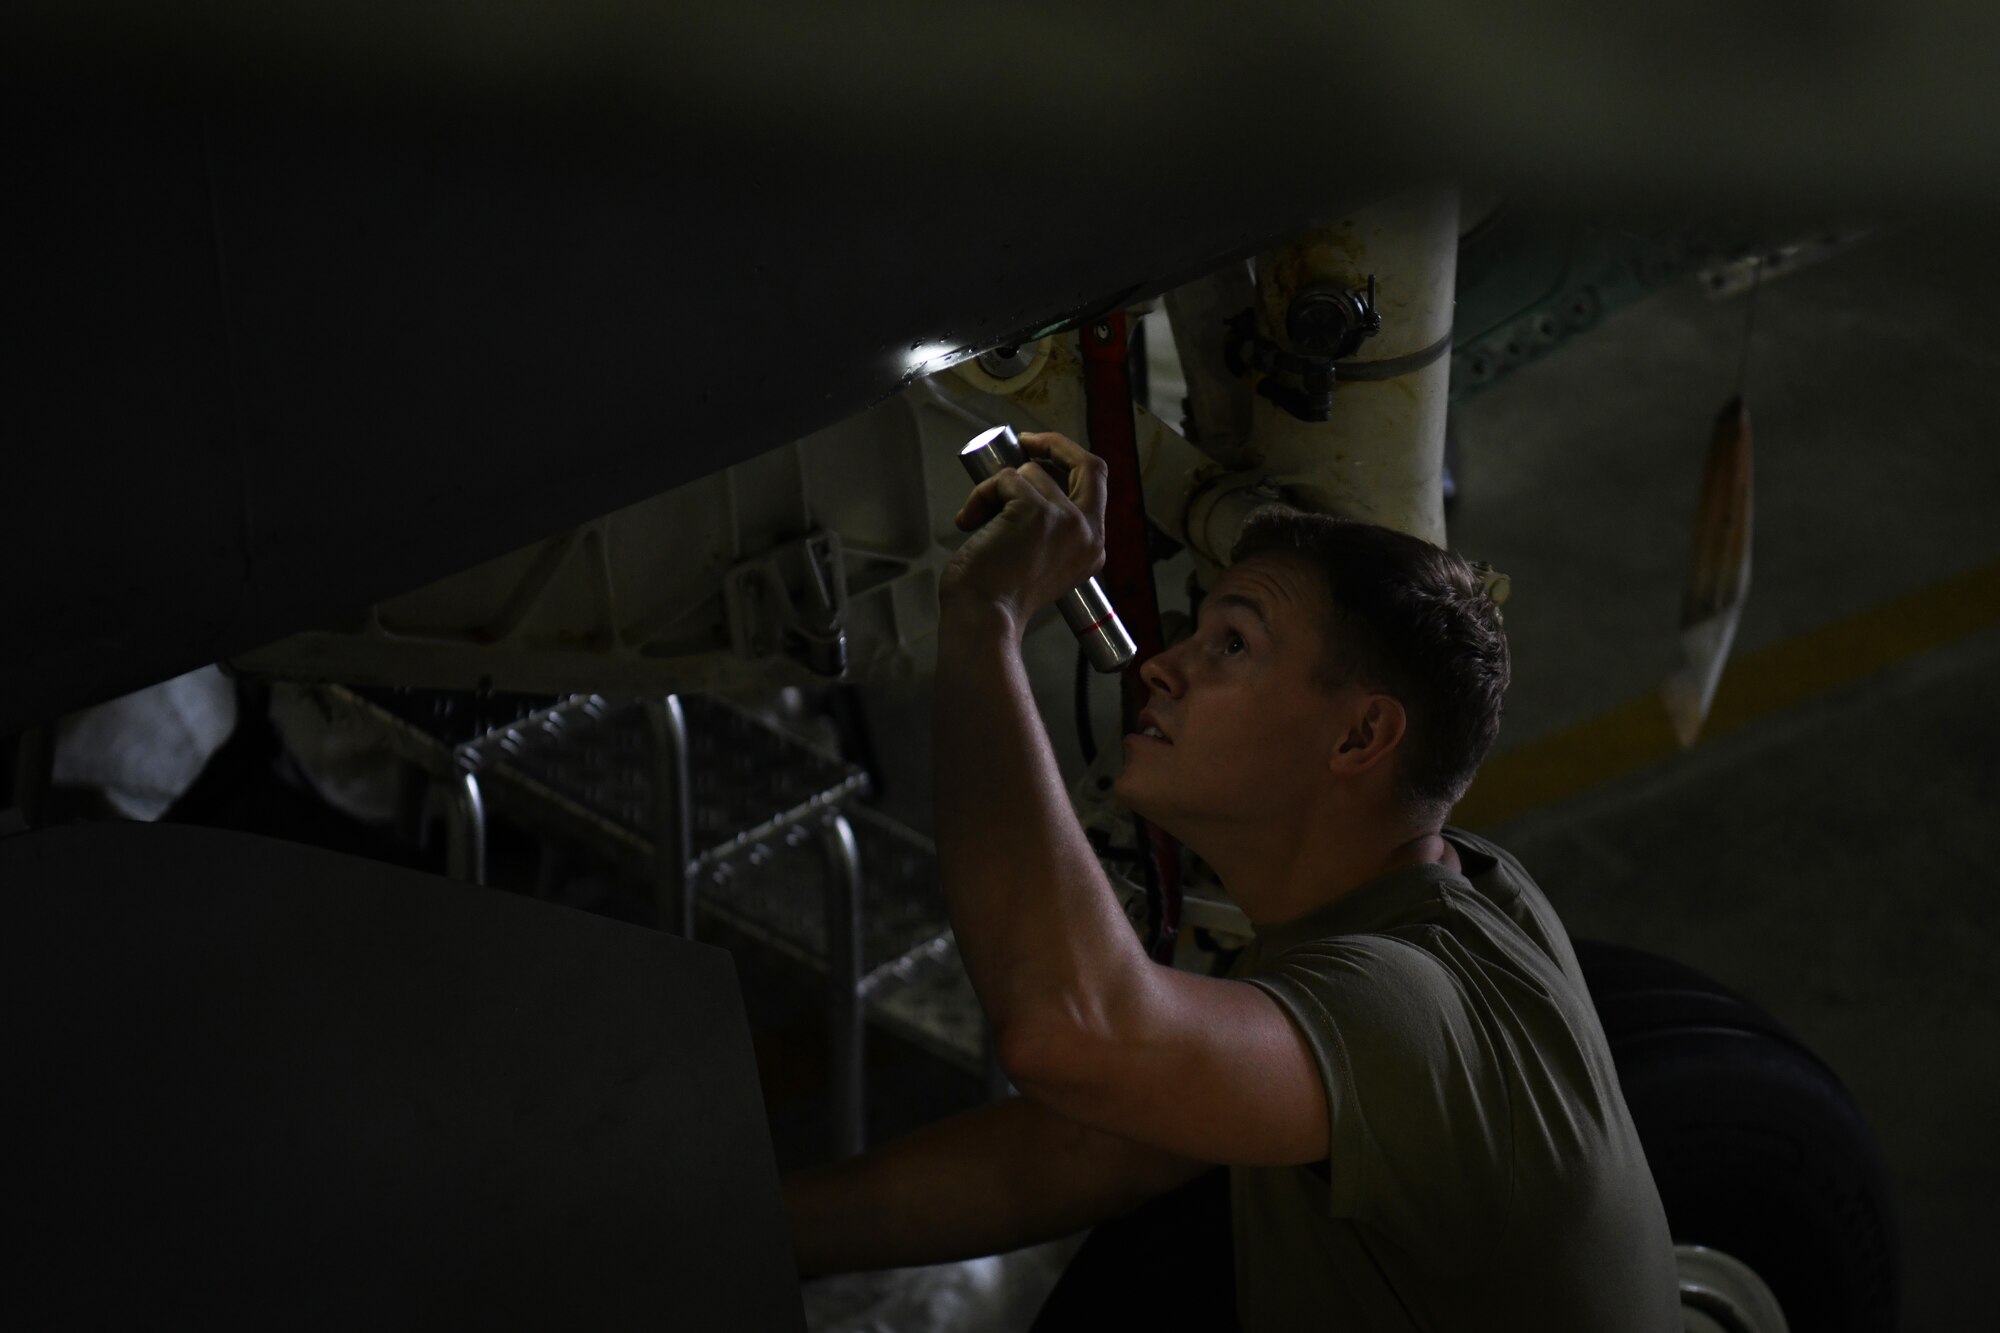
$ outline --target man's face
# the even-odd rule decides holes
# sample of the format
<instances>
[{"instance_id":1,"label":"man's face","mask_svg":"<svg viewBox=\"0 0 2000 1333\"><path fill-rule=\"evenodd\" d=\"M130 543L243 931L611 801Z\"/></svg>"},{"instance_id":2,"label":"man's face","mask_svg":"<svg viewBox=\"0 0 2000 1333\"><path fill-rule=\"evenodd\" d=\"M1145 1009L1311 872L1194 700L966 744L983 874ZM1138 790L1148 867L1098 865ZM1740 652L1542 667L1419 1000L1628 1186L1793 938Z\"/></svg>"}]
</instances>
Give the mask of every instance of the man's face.
<instances>
[{"instance_id":1,"label":"man's face","mask_svg":"<svg viewBox=\"0 0 2000 1333\"><path fill-rule=\"evenodd\" d=\"M1152 691L1147 712L1168 738L1164 742L1135 735L1124 738L1125 766L1112 791L1119 803L1185 840L1207 825L1265 822L1305 806L1328 777L1327 761L1335 738L1336 702L1311 681L1324 649L1329 600L1317 573L1298 558L1274 555L1250 557L1226 570L1202 604L1193 634L1146 663L1141 675Z\"/></svg>"}]
</instances>

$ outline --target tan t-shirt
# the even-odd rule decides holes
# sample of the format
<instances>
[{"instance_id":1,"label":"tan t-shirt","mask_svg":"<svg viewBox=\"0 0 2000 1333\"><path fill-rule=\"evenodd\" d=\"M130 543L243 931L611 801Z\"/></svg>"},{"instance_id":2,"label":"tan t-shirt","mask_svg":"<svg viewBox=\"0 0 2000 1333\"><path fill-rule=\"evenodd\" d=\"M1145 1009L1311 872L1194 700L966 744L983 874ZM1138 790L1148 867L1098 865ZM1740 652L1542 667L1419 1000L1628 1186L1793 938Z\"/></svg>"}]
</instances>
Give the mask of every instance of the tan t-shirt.
<instances>
[{"instance_id":1,"label":"tan t-shirt","mask_svg":"<svg viewBox=\"0 0 2000 1333\"><path fill-rule=\"evenodd\" d=\"M1330 1113L1330 1159L1310 1166L1231 1169L1239 1313L1245 1333L1322 1329L1359 1333L1532 1330L1536 1333L1681 1333L1673 1247L1659 1197L1618 1085L1607 1045L1565 932L1539 889L1511 854L1449 825L1465 874L1434 864L1397 869L1299 921L1261 930L1232 973L1271 994L1304 1035L1320 1069Z\"/></svg>"}]
</instances>

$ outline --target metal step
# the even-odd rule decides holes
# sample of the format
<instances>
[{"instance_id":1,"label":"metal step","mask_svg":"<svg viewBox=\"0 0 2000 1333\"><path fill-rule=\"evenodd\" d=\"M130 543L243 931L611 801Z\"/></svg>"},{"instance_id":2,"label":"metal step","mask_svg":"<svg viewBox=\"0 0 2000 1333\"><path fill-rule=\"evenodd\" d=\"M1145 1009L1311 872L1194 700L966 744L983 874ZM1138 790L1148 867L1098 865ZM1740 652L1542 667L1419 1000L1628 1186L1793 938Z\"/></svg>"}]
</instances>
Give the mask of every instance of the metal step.
<instances>
[{"instance_id":1,"label":"metal step","mask_svg":"<svg viewBox=\"0 0 2000 1333\"><path fill-rule=\"evenodd\" d=\"M985 1069L984 1021L948 928L933 843L913 830L860 803L870 790L864 771L733 705L708 696L681 696L687 732L693 860L690 879L697 919L715 920L817 972L827 971L826 906L830 870L818 830L833 813L846 814L856 837L862 874L862 994L870 1020L976 1075ZM436 692L370 691L324 686L329 705L374 724L399 754L443 780L472 769L489 805L527 828L575 842L629 873L645 876L652 868L655 748L643 702L593 695L511 699L473 709Z\"/></svg>"}]
</instances>

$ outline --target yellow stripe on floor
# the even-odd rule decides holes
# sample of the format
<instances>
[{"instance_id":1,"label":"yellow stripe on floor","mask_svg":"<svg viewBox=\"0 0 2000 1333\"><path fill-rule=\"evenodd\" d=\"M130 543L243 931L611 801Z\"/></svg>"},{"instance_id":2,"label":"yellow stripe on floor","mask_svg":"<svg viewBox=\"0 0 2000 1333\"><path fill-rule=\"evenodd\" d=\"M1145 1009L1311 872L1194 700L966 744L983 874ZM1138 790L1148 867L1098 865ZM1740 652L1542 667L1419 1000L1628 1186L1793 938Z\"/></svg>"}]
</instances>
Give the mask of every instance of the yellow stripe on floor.
<instances>
[{"instance_id":1,"label":"yellow stripe on floor","mask_svg":"<svg viewBox=\"0 0 2000 1333\"><path fill-rule=\"evenodd\" d=\"M1888 603L1836 621L1728 662L1702 735L1702 743L1900 662L1946 645L2000 621L2000 561L1931 584ZM1653 692L1591 719L1490 758L1450 819L1454 824L1473 829L1497 825L1531 810L1675 758L1681 753L1659 695Z\"/></svg>"}]
</instances>

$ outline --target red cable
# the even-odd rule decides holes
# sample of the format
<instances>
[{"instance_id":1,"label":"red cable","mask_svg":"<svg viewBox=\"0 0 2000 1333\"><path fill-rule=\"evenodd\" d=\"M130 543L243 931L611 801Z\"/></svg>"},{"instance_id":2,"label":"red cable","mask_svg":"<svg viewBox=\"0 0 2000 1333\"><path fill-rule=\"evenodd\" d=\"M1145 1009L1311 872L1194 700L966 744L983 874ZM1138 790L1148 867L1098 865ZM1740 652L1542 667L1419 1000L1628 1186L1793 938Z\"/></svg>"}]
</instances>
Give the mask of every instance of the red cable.
<instances>
[{"instance_id":1,"label":"red cable","mask_svg":"<svg viewBox=\"0 0 2000 1333\"><path fill-rule=\"evenodd\" d=\"M1163 648L1163 633L1150 551L1134 420L1126 316L1116 311L1084 326L1081 338L1088 446L1108 464L1108 493L1104 527L1106 563L1098 578L1138 649L1122 677L1122 729L1130 732L1150 695L1139 673L1142 665ZM1182 914L1179 844L1169 834L1141 820L1152 870L1154 928L1148 951L1156 962L1171 963Z\"/></svg>"}]
</instances>

